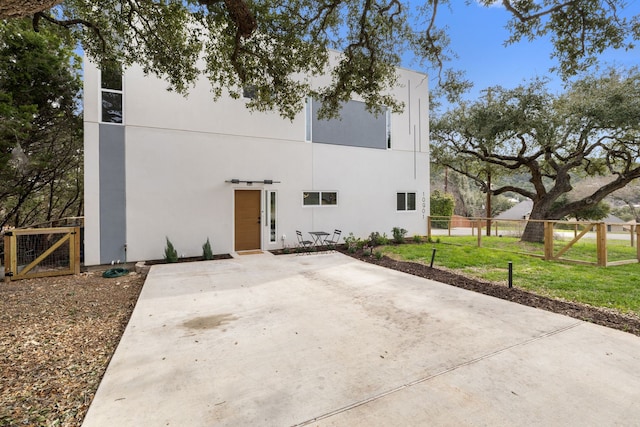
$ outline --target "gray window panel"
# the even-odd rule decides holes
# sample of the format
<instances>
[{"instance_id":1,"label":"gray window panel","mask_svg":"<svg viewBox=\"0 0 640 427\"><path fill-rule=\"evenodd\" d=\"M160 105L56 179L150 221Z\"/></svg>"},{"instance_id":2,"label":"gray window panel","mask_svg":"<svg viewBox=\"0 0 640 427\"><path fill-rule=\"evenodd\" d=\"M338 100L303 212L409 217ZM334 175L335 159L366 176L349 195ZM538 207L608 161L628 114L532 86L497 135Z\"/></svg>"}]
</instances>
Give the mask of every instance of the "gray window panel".
<instances>
[{"instance_id":1,"label":"gray window panel","mask_svg":"<svg viewBox=\"0 0 640 427\"><path fill-rule=\"evenodd\" d=\"M100 190L99 194L100 202L100 263L105 264L118 260L125 261L126 255L124 248L126 241L126 187L125 164L125 136L124 127L105 124L99 124L99 182Z\"/></svg>"},{"instance_id":2,"label":"gray window panel","mask_svg":"<svg viewBox=\"0 0 640 427\"><path fill-rule=\"evenodd\" d=\"M370 148L387 149L387 120L384 112L377 116L367 111L364 102L350 101L342 106L339 119L323 120L318 120L318 113L321 103L314 99L312 105L312 119L311 128L312 132L311 139L314 143L320 143Z\"/></svg>"}]
</instances>

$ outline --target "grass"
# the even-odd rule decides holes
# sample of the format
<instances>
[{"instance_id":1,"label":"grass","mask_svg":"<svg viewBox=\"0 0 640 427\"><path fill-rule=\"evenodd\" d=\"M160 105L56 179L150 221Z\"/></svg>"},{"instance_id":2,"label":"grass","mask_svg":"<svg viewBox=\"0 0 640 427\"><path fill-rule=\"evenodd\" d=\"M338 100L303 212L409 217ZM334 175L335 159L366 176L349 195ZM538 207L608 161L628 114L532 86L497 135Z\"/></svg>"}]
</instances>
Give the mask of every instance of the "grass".
<instances>
[{"instance_id":1,"label":"grass","mask_svg":"<svg viewBox=\"0 0 640 427\"><path fill-rule=\"evenodd\" d=\"M518 252L542 256L544 253L544 247L543 243L538 243L522 242L516 237L508 237L482 236L481 245L484 248L496 249L518 253ZM597 262L596 244L595 239L584 237L571 246L569 250L563 254L561 258L578 261ZM608 254L607 258L609 262L616 261L637 259L636 248L631 246L629 240L607 239L607 250ZM447 243L472 247L477 247L477 236L437 236L442 243ZM558 236L554 240L554 252L556 254L568 244L573 238L573 234L566 234L568 235Z\"/></svg>"},{"instance_id":2,"label":"grass","mask_svg":"<svg viewBox=\"0 0 640 427\"><path fill-rule=\"evenodd\" d=\"M434 267L443 267L454 270L465 275L500 283L506 284L508 279L508 263L513 262L513 286L542 295L617 310L623 313L631 313L640 316L640 265L636 263L618 266L602 267L547 261L518 253L522 251L523 245L515 239L497 238L490 239L483 236L483 247L479 248L468 243L472 237L442 237L441 243L427 244L409 244L380 248L387 255L401 259L429 264L431 260L432 248L436 249ZM595 243L584 242L582 248L576 248L575 256L585 256L590 253L592 244L595 258ZM635 248L630 248L635 256Z\"/></svg>"}]
</instances>

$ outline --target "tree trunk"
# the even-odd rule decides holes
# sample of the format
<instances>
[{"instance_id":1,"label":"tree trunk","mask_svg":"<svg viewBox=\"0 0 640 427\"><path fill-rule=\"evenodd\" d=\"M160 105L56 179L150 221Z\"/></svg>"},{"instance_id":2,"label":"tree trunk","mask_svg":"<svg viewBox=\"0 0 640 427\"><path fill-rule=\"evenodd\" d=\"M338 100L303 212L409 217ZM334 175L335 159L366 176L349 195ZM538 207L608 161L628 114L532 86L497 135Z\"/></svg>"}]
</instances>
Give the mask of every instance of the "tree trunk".
<instances>
[{"instance_id":1,"label":"tree trunk","mask_svg":"<svg viewBox=\"0 0 640 427\"><path fill-rule=\"evenodd\" d=\"M521 238L521 241L526 242L544 242L544 222L535 222L529 221L527 224Z\"/></svg>"},{"instance_id":2,"label":"tree trunk","mask_svg":"<svg viewBox=\"0 0 640 427\"><path fill-rule=\"evenodd\" d=\"M553 200L558 199L557 198L547 198L540 201L534 201L530 215L528 220L537 220L535 221L528 221L520 241L527 242L544 242L544 220L551 220L560 219L551 215L551 208Z\"/></svg>"}]
</instances>

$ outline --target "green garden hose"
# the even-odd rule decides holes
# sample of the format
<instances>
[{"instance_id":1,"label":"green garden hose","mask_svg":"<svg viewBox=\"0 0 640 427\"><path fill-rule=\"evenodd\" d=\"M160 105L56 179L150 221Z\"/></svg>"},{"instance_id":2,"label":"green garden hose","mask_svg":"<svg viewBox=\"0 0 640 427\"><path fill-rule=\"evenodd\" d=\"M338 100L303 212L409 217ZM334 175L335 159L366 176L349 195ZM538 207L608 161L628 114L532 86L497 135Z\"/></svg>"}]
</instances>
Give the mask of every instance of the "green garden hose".
<instances>
[{"instance_id":1,"label":"green garden hose","mask_svg":"<svg viewBox=\"0 0 640 427\"><path fill-rule=\"evenodd\" d=\"M123 276L128 274L129 272L130 271L124 268L111 268L113 269L106 270L102 275L102 277L107 278L114 278Z\"/></svg>"}]
</instances>

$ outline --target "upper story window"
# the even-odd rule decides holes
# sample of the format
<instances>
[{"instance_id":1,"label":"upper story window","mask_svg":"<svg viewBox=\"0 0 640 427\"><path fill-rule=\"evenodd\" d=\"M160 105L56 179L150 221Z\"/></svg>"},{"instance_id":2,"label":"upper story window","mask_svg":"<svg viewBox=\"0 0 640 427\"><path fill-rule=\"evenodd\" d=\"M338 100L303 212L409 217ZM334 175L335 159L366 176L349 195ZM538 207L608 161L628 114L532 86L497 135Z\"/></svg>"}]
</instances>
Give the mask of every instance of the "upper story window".
<instances>
[{"instance_id":1,"label":"upper story window","mask_svg":"<svg viewBox=\"0 0 640 427\"><path fill-rule=\"evenodd\" d=\"M412 192L397 192L397 211L416 211L416 193Z\"/></svg>"},{"instance_id":2,"label":"upper story window","mask_svg":"<svg viewBox=\"0 0 640 427\"><path fill-rule=\"evenodd\" d=\"M243 98L252 99L256 99L257 97L257 89L255 85L248 85L243 87Z\"/></svg>"},{"instance_id":3,"label":"upper story window","mask_svg":"<svg viewBox=\"0 0 640 427\"><path fill-rule=\"evenodd\" d=\"M105 64L101 70L101 121L107 123L123 123L123 97L122 70L119 64Z\"/></svg>"}]
</instances>

